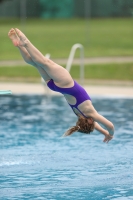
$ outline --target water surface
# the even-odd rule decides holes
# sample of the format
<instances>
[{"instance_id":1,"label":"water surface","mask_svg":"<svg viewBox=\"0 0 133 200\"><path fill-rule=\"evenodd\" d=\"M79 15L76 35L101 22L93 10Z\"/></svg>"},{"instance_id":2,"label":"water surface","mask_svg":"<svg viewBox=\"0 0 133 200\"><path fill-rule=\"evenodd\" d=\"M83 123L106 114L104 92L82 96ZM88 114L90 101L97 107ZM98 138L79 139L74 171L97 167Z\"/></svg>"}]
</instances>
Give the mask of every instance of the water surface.
<instances>
[{"instance_id":1,"label":"water surface","mask_svg":"<svg viewBox=\"0 0 133 200\"><path fill-rule=\"evenodd\" d=\"M103 135L95 131L89 135L78 133L66 138L61 137L64 132L71 126L75 125L77 119L64 99L65 98L53 96L50 101L45 96L35 95L22 95L18 96L6 96L0 97L0 200L14 200L35 199L39 200L52 199L58 199L56 200L67 199L100 200L104 199L111 200L122 200L133 199L133 112L133 99L105 98L100 98L92 97L93 103L98 112L106 117L114 123L115 127L115 138L108 144L103 143Z\"/></svg>"}]
</instances>

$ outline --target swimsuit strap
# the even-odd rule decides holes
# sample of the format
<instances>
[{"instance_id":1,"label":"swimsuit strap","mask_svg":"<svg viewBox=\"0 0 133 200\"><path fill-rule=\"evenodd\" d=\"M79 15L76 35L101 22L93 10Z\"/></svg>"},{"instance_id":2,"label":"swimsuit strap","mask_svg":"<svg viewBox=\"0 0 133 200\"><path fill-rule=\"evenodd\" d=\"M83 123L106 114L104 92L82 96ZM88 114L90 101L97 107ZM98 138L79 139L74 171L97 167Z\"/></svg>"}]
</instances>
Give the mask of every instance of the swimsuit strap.
<instances>
[{"instance_id":1,"label":"swimsuit strap","mask_svg":"<svg viewBox=\"0 0 133 200\"><path fill-rule=\"evenodd\" d=\"M83 117L88 118L88 117L83 114L78 108L78 107L74 105L74 106L69 104L75 114L78 116L79 115L75 112L74 107L77 111L78 109L78 111Z\"/></svg>"}]
</instances>

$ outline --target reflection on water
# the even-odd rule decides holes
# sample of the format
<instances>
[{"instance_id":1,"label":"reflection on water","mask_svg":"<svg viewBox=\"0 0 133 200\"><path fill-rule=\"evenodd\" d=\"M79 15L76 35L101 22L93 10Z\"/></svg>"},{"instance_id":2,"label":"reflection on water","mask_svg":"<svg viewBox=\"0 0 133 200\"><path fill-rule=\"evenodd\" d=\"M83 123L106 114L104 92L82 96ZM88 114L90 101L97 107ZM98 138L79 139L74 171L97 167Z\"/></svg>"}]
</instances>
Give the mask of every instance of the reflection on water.
<instances>
[{"instance_id":1,"label":"reflection on water","mask_svg":"<svg viewBox=\"0 0 133 200\"><path fill-rule=\"evenodd\" d=\"M115 126L115 138L108 144L104 144L102 135L95 131L90 135L86 135L79 133L74 133L71 137L63 138L61 136L69 127L74 125L76 121L76 117L71 111L63 97L52 97L51 101L48 101L45 96L2 96L0 100L0 199L20 199L55 199L59 200L64 199L85 199L89 200L93 199L98 200L104 199L111 200L109 199L118 200L133 199L133 151L133 99L123 99L93 98L94 107L103 115L113 122Z\"/></svg>"}]
</instances>

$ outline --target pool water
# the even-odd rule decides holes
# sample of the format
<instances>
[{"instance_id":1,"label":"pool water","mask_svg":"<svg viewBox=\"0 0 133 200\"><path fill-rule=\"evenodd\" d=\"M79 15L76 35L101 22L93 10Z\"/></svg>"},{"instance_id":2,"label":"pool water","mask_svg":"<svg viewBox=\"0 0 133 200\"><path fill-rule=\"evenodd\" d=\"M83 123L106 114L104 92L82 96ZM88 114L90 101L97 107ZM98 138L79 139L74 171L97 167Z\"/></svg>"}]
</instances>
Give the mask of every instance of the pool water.
<instances>
[{"instance_id":1,"label":"pool water","mask_svg":"<svg viewBox=\"0 0 133 200\"><path fill-rule=\"evenodd\" d=\"M0 96L0 200L23 200L27 199L34 200L65 200L69 199L74 200L125 200L129 199L133 200L133 99L119 98L101 98L93 97L92 100L95 107L99 112L113 122L115 126L115 138L107 144L103 143L103 135L95 131L89 135L76 133L69 137L62 138L63 133L71 126L75 125L77 118L71 111L71 109L67 104L63 97L59 96L54 96L50 99L42 95L28 95L12 96Z\"/></svg>"}]
</instances>

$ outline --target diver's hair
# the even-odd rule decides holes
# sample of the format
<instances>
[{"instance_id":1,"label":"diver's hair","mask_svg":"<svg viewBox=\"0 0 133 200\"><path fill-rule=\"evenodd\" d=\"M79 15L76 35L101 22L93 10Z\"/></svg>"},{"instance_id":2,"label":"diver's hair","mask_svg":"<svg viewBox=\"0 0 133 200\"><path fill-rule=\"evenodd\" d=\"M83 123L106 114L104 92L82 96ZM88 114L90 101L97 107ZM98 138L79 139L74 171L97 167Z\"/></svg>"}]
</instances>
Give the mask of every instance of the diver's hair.
<instances>
[{"instance_id":1,"label":"diver's hair","mask_svg":"<svg viewBox=\"0 0 133 200\"><path fill-rule=\"evenodd\" d=\"M95 126L95 122L93 120L92 124L89 124L87 118L85 118L81 116L78 118L77 124L76 122L76 126L74 126L69 129L64 133L63 137L69 136L75 132L77 131L82 133L89 134L93 131Z\"/></svg>"}]
</instances>

